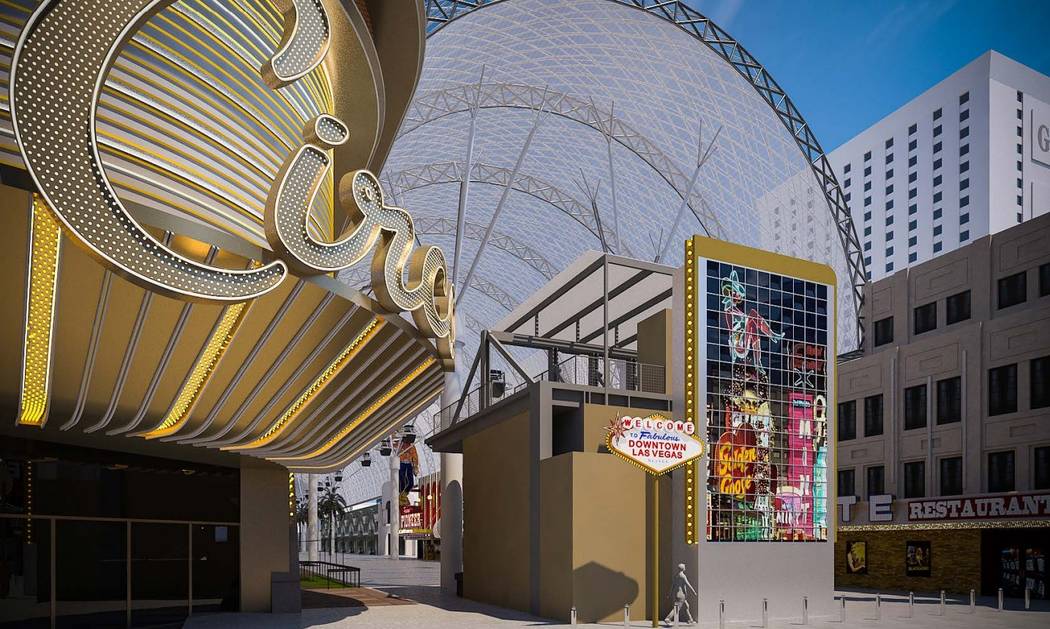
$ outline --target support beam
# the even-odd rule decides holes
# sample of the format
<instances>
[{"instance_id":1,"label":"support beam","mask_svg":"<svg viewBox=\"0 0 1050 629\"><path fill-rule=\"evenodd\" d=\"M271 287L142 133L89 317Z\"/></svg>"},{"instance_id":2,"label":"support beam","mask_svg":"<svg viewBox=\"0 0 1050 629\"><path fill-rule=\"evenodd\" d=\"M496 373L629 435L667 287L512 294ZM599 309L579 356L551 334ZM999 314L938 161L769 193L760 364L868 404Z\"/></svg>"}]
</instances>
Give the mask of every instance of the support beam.
<instances>
[{"instance_id":1,"label":"support beam","mask_svg":"<svg viewBox=\"0 0 1050 629\"><path fill-rule=\"evenodd\" d=\"M606 132L608 164L610 183L613 214L615 244L617 253L621 253L621 241L616 189L614 164L612 150L612 131L614 119L614 102L610 107L609 123ZM688 199L688 195L686 195L685 199Z\"/></svg>"},{"instance_id":2,"label":"support beam","mask_svg":"<svg viewBox=\"0 0 1050 629\"><path fill-rule=\"evenodd\" d=\"M530 129L507 182L480 242L478 250L464 279L462 289L456 297L457 304L471 286L471 280L478 265L483 256L485 249L511 190L513 182L517 176L523 163L533 139L542 119L546 94L545 90L543 98L536 110L532 127ZM469 180L469 168L463 180ZM458 230L462 232L462 226Z\"/></svg>"},{"instance_id":3,"label":"support beam","mask_svg":"<svg viewBox=\"0 0 1050 629\"><path fill-rule=\"evenodd\" d=\"M457 223L452 270L452 282L455 286L459 267L464 225L465 213L467 205L470 182L470 173L473 163L473 158L475 135L485 68L483 65L476 90L475 100L470 110L470 124L468 133L467 148L464 171L460 187L457 215Z\"/></svg>"},{"instance_id":4,"label":"support beam","mask_svg":"<svg viewBox=\"0 0 1050 629\"><path fill-rule=\"evenodd\" d=\"M713 149L722 129L720 125L702 157L698 158L698 163L677 211L666 241L657 256L655 262L659 262L667 257L668 249L673 241L673 237L678 228L685 211L689 206L688 200L691 196L701 169L706 162ZM698 143L698 155L702 145L702 120L701 122L701 134ZM695 215L699 222L699 215Z\"/></svg>"}]
</instances>

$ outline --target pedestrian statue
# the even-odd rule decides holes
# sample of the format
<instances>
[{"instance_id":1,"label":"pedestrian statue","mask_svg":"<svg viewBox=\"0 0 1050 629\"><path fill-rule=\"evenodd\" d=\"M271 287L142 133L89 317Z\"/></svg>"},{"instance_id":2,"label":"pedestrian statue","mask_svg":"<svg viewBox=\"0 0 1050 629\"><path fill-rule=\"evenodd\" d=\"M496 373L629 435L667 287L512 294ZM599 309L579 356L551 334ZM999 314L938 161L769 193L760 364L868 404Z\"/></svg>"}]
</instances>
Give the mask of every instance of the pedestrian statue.
<instances>
[{"instance_id":1,"label":"pedestrian statue","mask_svg":"<svg viewBox=\"0 0 1050 629\"><path fill-rule=\"evenodd\" d=\"M687 594L691 591L693 595L698 595L696 590L691 584L686 575L686 568L685 564L678 564L678 571L672 581L672 595L674 599L673 608L665 619L665 623L671 625L673 619L680 620L684 608L684 613L688 623L691 625L695 623L690 612L690 607L687 598Z\"/></svg>"}]
</instances>

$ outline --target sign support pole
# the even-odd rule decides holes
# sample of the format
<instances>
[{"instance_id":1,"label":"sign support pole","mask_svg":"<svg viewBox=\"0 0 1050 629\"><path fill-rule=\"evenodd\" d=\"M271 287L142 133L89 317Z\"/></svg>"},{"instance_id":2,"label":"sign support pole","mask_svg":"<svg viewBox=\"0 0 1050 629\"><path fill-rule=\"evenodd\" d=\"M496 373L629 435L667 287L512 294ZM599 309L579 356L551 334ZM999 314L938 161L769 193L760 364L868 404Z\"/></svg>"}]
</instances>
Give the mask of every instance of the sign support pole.
<instances>
[{"instance_id":1,"label":"sign support pole","mask_svg":"<svg viewBox=\"0 0 1050 629\"><path fill-rule=\"evenodd\" d=\"M652 605L652 627L658 627L659 617L659 503L659 475L652 475L653 497L652 504L653 506L651 520L652 532L652 569L653 581L651 585Z\"/></svg>"}]
</instances>

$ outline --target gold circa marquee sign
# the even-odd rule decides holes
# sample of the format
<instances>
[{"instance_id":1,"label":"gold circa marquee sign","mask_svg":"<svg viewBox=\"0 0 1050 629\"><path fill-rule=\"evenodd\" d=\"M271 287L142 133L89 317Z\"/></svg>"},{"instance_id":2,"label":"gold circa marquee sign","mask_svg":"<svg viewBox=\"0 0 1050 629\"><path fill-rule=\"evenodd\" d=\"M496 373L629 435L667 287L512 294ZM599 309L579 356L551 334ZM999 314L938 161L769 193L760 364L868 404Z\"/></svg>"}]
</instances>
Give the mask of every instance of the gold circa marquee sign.
<instances>
[{"instance_id":1,"label":"gold circa marquee sign","mask_svg":"<svg viewBox=\"0 0 1050 629\"><path fill-rule=\"evenodd\" d=\"M28 171L45 202L74 241L116 273L146 289L184 300L226 304L250 301L276 288L293 268L299 274L324 274L344 269L362 260L373 248L372 281L378 303L391 313L410 311L420 332L435 339L446 368L452 365L455 329L453 288L447 276L444 256L436 246L413 249L414 231L412 219L405 210L386 205L377 178L365 169L343 174L338 186L338 199L349 218L349 227L335 242L320 242L307 232L308 211L332 162L328 151L350 139L350 130L335 116L321 115L308 122L303 133L304 143L287 157L270 191L265 210L265 233L277 259L244 271L219 268L181 256L144 230L118 199L101 163L96 136L96 110L109 70L122 49L144 23L174 0L44 0L27 22L16 45L10 71L10 104L15 137ZM330 20L320 0L290 0L280 47L259 72L274 90L302 78L324 60L332 41Z\"/></svg>"}]
</instances>

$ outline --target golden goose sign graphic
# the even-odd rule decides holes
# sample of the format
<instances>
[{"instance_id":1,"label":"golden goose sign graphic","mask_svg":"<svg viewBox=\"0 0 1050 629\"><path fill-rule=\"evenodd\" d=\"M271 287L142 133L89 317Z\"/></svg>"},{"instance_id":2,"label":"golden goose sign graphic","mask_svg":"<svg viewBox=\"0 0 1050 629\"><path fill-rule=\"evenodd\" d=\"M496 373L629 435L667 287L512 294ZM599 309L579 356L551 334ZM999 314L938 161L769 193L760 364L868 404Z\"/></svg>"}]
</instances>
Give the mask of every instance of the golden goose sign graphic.
<instances>
[{"instance_id":1,"label":"golden goose sign graphic","mask_svg":"<svg viewBox=\"0 0 1050 629\"><path fill-rule=\"evenodd\" d=\"M146 289L184 300L224 304L246 302L274 290L289 274L318 275L348 268L372 252L372 284L379 304L391 313L410 312L421 333L435 339L446 366L451 365L455 334L454 289L448 277L443 252L434 246L414 248L415 229L407 211L387 204L376 176L364 169L342 174L336 195L351 224L334 242L321 242L306 231L310 205L333 162L328 151L350 139L351 130L336 117L324 113L306 123L301 144L285 159L269 193L265 210L265 233L275 258L253 268L238 270L221 268L181 256L146 231L125 208L102 167L96 135L96 108L110 69L127 41L154 15L174 0L44 0L25 24L15 48L10 74L10 104L16 142L38 191L70 237L112 271ZM282 42L259 72L273 90L296 82L324 61L331 44L331 23L321 0L288 0Z\"/></svg>"}]
</instances>

